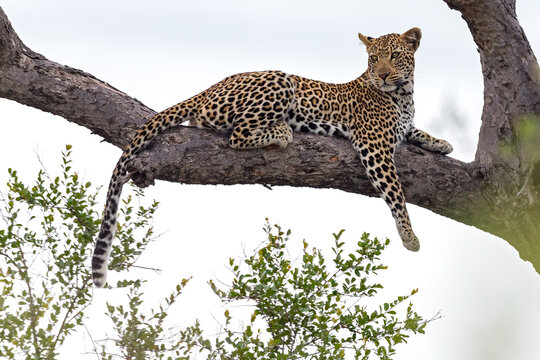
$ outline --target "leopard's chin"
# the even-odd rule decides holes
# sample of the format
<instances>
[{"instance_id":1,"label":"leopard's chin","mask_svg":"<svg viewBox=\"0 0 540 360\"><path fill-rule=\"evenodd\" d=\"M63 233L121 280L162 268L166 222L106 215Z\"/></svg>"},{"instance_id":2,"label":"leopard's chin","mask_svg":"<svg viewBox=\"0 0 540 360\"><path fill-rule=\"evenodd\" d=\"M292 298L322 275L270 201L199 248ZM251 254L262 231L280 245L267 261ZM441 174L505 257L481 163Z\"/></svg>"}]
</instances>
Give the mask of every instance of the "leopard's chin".
<instances>
[{"instance_id":1,"label":"leopard's chin","mask_svg":"<svg viewBox=\"0 0 540 360\"><path fill-rule=\"evenodd\" d=\"M380 90L384 92L390 92L396 90L397 86L393 84L389 84L385 83L380 86L379 87Z\"/></svg>"}]
</instances>

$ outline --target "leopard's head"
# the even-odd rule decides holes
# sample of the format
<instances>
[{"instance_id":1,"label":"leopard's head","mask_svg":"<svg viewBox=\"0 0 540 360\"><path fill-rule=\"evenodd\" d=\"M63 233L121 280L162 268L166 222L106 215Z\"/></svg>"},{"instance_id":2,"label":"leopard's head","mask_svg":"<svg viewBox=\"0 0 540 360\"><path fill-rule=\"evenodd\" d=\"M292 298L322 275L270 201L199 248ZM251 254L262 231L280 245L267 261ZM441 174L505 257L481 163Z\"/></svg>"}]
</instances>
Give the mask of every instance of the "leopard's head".
<instances>
[{"instance_id":1,"label":"leopard's head","mask_svg":"<svg viewBox=\"0 0 540 360\"><path fill-rule=\"evenodd\" d=\"M373 85L382 91L393 91L401 87L412 87L414 68L414 53L419 47L421 36L421 30L415 27L402 34L390 34L375 38L367 37L359 33L358 35L360 39L366 46L368 54L368 67L367 74L370 81Z\"/></svg>"}]
</instances>

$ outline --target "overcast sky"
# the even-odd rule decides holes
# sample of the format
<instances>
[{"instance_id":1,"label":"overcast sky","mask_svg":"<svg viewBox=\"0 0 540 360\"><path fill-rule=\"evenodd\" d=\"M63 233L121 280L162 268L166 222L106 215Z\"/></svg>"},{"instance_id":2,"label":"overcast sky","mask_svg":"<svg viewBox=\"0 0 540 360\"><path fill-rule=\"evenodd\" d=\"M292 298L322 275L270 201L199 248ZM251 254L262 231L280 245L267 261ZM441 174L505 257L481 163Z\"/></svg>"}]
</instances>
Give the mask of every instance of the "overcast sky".
<instances>
[{"instance_id":1,"label":"overcast sky","mask_svg":"<svg viewBox=\"0 0 540 360\"><path fill-rule=\"evenodd\" d=\"M375 36L419 26L424 34L417 56L416 84L416 125L454 143L455 157L469 162L474 156L482 106L482 79L478 55L465 22L441 0L405 1L303 1L285 0L263 1L162 1L30 1L0 0L17 33L30 48L57 62L87 71L159 111L188 97L231 74L244 71L277 69L329 82L347 82L364 72L367 57L356 33ZM150 301L165 296L182 277L194 276L176 309L174 323L189 324L197 317L212 334L217 326L213 318L224 311L205 282L222 274L228 259L256 246L265 237L261 230L265 216L293 231L293 243L300 244L302 239L328 249L334 232L346 228L344 240L355 244L363 231L393 240L383 259L390 269L380 278L385 285L381 303L418 287L420 291L413 299L418 312L427 317L441 311L444 317L428 326L426 335L412 337L408 344L399 347L397 359L482 360L531 360L539 357L540 349L538 325L540 321L540 278L506 241L414 206L409 206L412 223L423 249L413 254L403 249L390 212L382 200L330 190L275 188L271 191L259 186L195 186L159 182L147 191L148 198L162 202L155 221L156 232L165 234L141 257L141 265L163 268L161 275L144 272L131 275L149 277L147 296ZM19 170L22 178L32 179L38 166L36 152L51 172L56 171L64 144L74 144L75 166L92 184L106 186L120 151L86 130L57 117L5 100L0 100L3 136L0 145L0 185L5 183L8 166ZM539 0L518 1L518 17L537 55L540 51ZM100 337L106 320L102 315L104 301L122 301L115 291L97 290L88 322L89 329ZM81 333L63 349L63 359L84 359L81 353L89 349L89 339ZM112 283L120 277L114 273L109 276Z\"/></svg>"}]
</instances>

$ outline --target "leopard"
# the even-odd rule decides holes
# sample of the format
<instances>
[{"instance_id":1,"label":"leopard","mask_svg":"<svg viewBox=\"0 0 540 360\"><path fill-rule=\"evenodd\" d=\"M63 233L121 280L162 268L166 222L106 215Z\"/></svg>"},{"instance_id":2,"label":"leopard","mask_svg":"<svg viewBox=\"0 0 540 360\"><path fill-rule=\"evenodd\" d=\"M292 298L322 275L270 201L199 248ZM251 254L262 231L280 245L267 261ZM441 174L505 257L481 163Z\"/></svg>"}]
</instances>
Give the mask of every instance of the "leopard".
<instances>
[{"instance_id":1,"label":"leopard","mask_svg":"<svg viewBox=\"0 0 540 360\"><path fill-rule=\"evenodd\" d=\"M328 83L278 71L260 71L240 73L228 77L196 95L156 114L140 127L121 155L114 169L108 188L105 207L92 258L92 278L96 287L103 287L106 281L107 267L116 227L118 207L123 186L130 178L128 163L159 134L173 126L184 125L227 133L229 146L235 149L255 149L273 145L284 149L293 139L293 132L305 132L348 139L358 156L370 182L378 194L388 205L404 247L411 251L419 251L420 243L412 228L402 187L397 174L394 158L396 146L402 142L409 142L430 151L445 155L450 153L453 149L449 142L434 137L414 126L414 80L415 54L420 44L422 33L419 28L415 27L401 34L393 33L374 38L358 33L358 37L365 46L368 55L367 70L357 78L347 83Z\"/></svg>"}]
</instances>

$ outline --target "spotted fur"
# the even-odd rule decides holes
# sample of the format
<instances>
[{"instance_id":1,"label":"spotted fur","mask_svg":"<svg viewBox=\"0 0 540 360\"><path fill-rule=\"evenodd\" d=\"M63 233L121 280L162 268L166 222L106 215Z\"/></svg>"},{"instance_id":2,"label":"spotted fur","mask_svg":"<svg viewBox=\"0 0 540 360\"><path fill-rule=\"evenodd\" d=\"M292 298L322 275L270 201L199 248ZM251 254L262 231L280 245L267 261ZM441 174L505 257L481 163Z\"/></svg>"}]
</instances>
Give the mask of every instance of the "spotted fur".
<instances>
[{"instance_id":1,"label":"spotted fur","mask_svg":"<svg viewBox=\"0 0 540 360\"><path fill-rule=\"evenodd\" d=\"M157 135L166 129L187 121L192 126L230 133L229 145L237 149L250 149L263 147L273 144L284 147L292 141L293 130L348 138L359 155L371 183L388 205L395 220L398 231L406 248L413 251L419 250L419 241L412 230L401 185L398 180L393 159L394 149L399 142L405 140L439 153L446 154L453 150L447 141L437 139L413 126L414 107L413 97L414 71L414 54L420 44L421 32L417 27L402 34L391 34L373 38L357 35L366 46L369 58L367 71L357 79L344 84L333 84L316 81L278 71L250 72L230 76L199 94L159 113L142 126L123 153L114 170L109 186L104 214L92 261L93 279L96 286L103 286L106 278L107 264L116 225L117 211L122 187L129 177L126 168L129 161Z\"/></svg>"}]
</instances>

